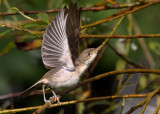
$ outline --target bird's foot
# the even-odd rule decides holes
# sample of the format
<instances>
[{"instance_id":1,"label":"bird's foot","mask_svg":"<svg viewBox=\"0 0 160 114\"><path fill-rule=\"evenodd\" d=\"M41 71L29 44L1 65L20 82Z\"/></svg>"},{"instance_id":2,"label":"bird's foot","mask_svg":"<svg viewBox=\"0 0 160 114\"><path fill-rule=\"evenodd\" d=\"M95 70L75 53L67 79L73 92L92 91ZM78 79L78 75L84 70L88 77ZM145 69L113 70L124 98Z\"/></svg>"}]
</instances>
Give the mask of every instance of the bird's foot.
<instances>
[{"instance_id":1,"label":"bird's foot","mask_svg":"<svg viewBox=\"0 0 160 114\"><path fill-rule=\"evenodd\" d=\"M60 106L61 104L59 97L55 96L57 97L54 96L52 97L48 98L51 99L54 97L55 97L55 102L57 102Z\"/></svg>"},{"instance_id":2,"label":"bird's foot","mask_svg":"<svg viewBox=\"0 0 160 114\"><path fill-rule=\"evenodd\" d=\"M61 104L59 97L56 97L56 101L57 101L60 106Z\"/></svg>"},{"instance_id":3,"label":"bird's foot","mask_svg":"<svg viewBox=\"0 0 160 114\"><path fill-rule=\"evenodd\" d=\"M51 105L52 104L50 100L46 100L43 102L48 103Z\"/></svg>"}]
</instances>

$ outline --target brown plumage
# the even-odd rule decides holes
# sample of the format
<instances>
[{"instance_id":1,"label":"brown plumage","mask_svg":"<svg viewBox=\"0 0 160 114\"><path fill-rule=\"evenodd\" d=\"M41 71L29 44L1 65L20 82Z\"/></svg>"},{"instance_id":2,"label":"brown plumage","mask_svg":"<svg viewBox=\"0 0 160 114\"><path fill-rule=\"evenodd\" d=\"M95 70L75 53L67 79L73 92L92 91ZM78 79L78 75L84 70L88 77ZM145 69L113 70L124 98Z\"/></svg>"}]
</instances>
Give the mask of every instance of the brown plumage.
<instances>
[{"instance_id":1,"label":"brown plumage","mask_svg":"<svg viewBox=\"0 0 160 114\"><path fill-rule=\"evenodd\" d=\"M78 57L78 48L80 36L80 14L82 9L81 7L78 11L77 8L77 4L74 4L73 6L72 2L69 6L69 8L68 10L66 6L64 7L65 11L65 15L68 14L68 16L66 24L66 31L68 39L70 49L72 57L73 62L75 65L75 61Z\"/></svg>"}]
</instances>

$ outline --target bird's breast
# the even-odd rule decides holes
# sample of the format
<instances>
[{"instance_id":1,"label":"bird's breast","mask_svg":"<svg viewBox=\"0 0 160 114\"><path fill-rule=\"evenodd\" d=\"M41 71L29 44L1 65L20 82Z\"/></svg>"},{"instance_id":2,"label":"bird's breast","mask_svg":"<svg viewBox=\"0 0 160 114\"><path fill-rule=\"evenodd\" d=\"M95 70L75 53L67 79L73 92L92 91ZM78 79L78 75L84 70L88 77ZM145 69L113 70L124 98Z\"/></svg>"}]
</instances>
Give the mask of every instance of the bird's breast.
<instances>
[{"instance_id":1,"label":"bird's breast","mask_svg":"<svg viewBox=\"0 0 160 114\"><path fill-rule=\"evenodd\" d=\"M50 77L49 82L48 80L49 86L50 86L55 90L62 90L70 87L78 83L78 82L80 78L76 72L77 71L70 71L65 69L61 69L55 73L53 73Z\"/></svg>"},{"instance_id":2,"label":"bird's breast","mask_svg":"<svg viewBox=\"0 0 160 114\"><path fill-rule=\"evenodd\" d=\"M77 84L80 79L80 77L88 67L86 66L77 66L75 71L73 71L67 70L63 68L56 70L57 69L53 69L49 71L48 71L42 79L45 84L48 85L56 91L61 91L65 90L65 89L75 85L76 84Z\"/></svg>"}]
</instances>

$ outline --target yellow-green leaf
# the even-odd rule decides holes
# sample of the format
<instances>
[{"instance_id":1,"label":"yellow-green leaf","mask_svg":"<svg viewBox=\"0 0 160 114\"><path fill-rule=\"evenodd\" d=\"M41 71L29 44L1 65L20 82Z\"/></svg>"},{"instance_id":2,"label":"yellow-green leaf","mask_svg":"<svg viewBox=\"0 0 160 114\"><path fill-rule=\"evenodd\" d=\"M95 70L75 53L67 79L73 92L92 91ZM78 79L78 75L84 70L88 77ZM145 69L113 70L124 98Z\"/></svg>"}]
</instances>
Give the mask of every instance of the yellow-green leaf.
<instances>
[{"instance_id":1,"label":"yellow-green leaf","mask_svg":"<svg viewBox=\"0 0 160 114\"><path fill-rule=\"evenodd\" d=\"M159 55L160 55L160 42L149 42L149 46L152 51Z\"/></svg>"},{"instance_id":2,"label":"yellow-green leaf","mask_svg":"<svg viewBox=\"0 0 160 114\"><path fill-rule=\"evenodd\" d=\"M40 13L36 15L39 17L37 18L39 18L43 21L47 23L49 23L49 16L45 13Z\"/></svg>"},{"instance_id":3,"label":"yellow-green leaf","mask_svg":"<svg viewBox=\"0 0 160 114\"><path fill-rule=\"evenodd\" d=\"M12 30L9 30L5 31L1 33L0 32L0 37L5 35L11 31Z\"/></svg>"},{"instance_id":4,"label":"yellow-green leaf","mask_svg":"<svg viewBox=\"0 0 160 114\"><path fill-rule=\"evenodd\" d=\"M15 43L12 41L13 42L9 42L0 52L0 56L1 56L7 53L12 49L15 47Z\"/></svg>"}]
</instances>

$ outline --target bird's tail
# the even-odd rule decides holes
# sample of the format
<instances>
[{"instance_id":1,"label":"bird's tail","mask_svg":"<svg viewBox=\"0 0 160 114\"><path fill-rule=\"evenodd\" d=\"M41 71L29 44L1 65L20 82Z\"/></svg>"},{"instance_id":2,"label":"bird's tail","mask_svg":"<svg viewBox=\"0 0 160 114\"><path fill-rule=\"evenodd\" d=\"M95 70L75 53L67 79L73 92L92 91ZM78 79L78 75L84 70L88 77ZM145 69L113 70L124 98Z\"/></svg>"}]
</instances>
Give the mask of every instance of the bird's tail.
<instances>
[{"instance_id":1,"label":"bird's tail","mask_svg":"<svg viewBox=\"0 0 160 114\"><path fill-rule=\"evenodd\" d=\"M23 98L27 96L33 91L43 85L44 84L40 81L42 80L39 81L33 85L29 88L22 92L20 96L22 97L20 98Z\"/></svg>"}]
</instances>

